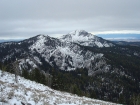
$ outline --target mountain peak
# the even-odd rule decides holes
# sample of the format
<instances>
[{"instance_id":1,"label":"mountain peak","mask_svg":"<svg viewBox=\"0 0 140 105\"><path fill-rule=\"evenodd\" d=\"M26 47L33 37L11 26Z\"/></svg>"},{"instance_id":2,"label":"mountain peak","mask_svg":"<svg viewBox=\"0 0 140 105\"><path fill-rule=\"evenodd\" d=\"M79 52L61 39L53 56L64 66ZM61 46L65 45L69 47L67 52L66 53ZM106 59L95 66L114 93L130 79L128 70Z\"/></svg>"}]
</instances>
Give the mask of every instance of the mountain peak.
<instances>
[{"instance_id":1,"label":"mountain peak","mask_svg":"<svg viewBox=\"0 0 140 105\"><path fill-rule=\"evenodd\" d=\"M103 47L110 47L114 45L111 43L109 43L105 40L101 38L91 34L92 33L89 33L84 30L76 30L74 31L62 36L60 39L62 40L60 41L67 42L72 42L80 44L80 45L94 47L92 46Z\"/></svg>"},{"instance_id":2,"label":"mountain peak","mask_svg":"<svg viewBox=\"0 0 140 105\"><path fill-rule=\"evenodd\" d=\"M41 34L40 34L36 36L35 37L39 40L44 40L51 39L53 38L47 35Z\"/></svg>"},{"instance_id":3,"label":"mountain peak","mask_svg":"<svg viewBox=\"0 0 140 105\"><path fill-rule=\"evenodd\" d=\"M83 35L84 36L90 33L86 32L88 31L82 30L76 30L69 33L69 34L78 36Z\"/></svg>"},{"instance_id":4,"label":"mountain peak","mask_svg":"<svg viewBox=\"0 0 140 105\"><path fill-rule=\"evenodd\" d=\"M74 33L78 32L80 33L81 32L88 32L84 30L75 30L69 33L73 33L76 32Z\"/></svg>"},{"instance_id":5,"label":"mountain peak","mask_svg":"<svg viewBox=\"0 0 140 105\"><path fill-rule=\"evenodd\" d=\"M35 36L39 38L47 37L43 34L38 34L40 35Z\"/></svg>"}]
</instances>

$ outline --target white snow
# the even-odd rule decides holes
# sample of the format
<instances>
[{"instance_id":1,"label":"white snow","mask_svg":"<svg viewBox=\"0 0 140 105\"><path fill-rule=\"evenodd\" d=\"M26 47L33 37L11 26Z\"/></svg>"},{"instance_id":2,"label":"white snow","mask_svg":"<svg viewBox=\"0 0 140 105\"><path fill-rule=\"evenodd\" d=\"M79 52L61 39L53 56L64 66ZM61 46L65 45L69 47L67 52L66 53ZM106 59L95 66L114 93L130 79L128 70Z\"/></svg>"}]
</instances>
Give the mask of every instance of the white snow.
<instances>
[{"instance_id":1,"label":"white snow","mask_svg":"<svg viewBox=\"0 0 140 105\"><path fill-rule=\"evenodd\" d=\"M29 48L33 50L34 49L35 49L39 52L43 52L44 49L45 51L44 47L45 45L44 44L46 40L44 39L47 38L43 35L39 35L38 37L38 41L37 41Z\"/></svg>"},{"instance_id":2,"label":"white snow","mask_svg":"<svg viewBox=\"0 0 140 105\"><path fill-rule=\"evenodd\" d=\"M19 63L20 61L19 66L22 71L23 68L26 69L24 68L28 69L27 64L26 66L27 63L33 67L33 68L37 68L37 64L36 66L35 61L34 63L31 59L27 58L28 59L21 59L20 58ZM39 61L39 63L40 63L40 62Z\"/></svg>"},{"instance_id":3,"label":"white snow","mask_svg":"<svg viewBox=\"0 0 140 105\"><path fill-rule=\"evenodd\" d=\"M64 35L61 37L60 38L61 41L66 42L72 42L77 43L84 46L89 46L94 47L92 46L97 46L101 48L102 47L110 47L114 45L111 43L107 43L104 39L104 42L99 41L102 40L100 38L96 36L91 34L92 33L87 33L86 31L82 30L77 30L72 32L71 32L66 35Z\"/></svg>"},{"instance_id":4,"label":"white snow","mask_svg":"<svg viewBox=\"0 0 140 105\"><path fill-rule=\"evenodd\" d=\"M118 104L103 101L99 100L92 99L84 97L80 97L76 95L64 92L57 91L50 88L41 84L25 79L22 77L18 76L18 83L15 83L15 78L14 74L6 73L8 72L2 72L0 69L0 105L22 105L23 102L26 105L28 104L33 105L116 105Z\"/></svg>"},{"instance_id":5,"label":"white snow","mask_svg":"<svg viewBox=\"0 0 140 105\"><path fill-rule=\"evenodd\" d=\"M34 58L39 64L43 64L42 63L38 57L36 56L34 56Z\"/></svg>"}]
</instances>

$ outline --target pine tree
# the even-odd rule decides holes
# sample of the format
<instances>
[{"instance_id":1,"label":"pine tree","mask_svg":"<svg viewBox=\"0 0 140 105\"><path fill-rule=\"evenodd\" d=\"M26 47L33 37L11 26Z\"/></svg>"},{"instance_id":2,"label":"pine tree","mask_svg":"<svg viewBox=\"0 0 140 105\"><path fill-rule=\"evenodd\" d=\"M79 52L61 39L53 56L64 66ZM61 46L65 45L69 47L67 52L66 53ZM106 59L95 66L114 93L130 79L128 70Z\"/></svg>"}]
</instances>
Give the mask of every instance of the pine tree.
<instances>
[{"instance_id":1,"label":"pine tree","mask_svg":"<svg viewBox=\"0 0 140 105\"><path fill-rule=\"evenodd\" d=\"M0 66L0 68L2 71L1 77L2 76L3 76L4 71L6 71L7 67L8 66L4 66L2 63Z\"/></svg>"}]
</instances>

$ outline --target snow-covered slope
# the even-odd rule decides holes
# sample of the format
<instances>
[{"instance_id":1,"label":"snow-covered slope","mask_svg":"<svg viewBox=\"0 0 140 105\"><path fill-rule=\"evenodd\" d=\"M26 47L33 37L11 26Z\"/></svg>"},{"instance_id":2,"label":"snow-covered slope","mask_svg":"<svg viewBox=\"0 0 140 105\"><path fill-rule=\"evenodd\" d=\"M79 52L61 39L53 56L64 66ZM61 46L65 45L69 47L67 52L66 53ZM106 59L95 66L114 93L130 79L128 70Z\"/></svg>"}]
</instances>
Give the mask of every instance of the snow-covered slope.
<instances>
[{"instance_id":1,"label":"snow-covered slope","mask_svg":"<svg viewBox=\"0 0 140 105\"><path fill-rule=\"evenodd\" d=\"M79 45L72 43L70 43L66 44L56 40L49 40L52 43L48 44L44 44L47 43L48 43L48 39L46 41L45 38L46 37L40 36L38 38L38 41L31 46L30 45L31 52L34 52L35 49L38 53L40 53L42 57L44 57L46 61L48 61L50 65L54 65L55 63L56 67L57 65L59 69L64 70L75 70L76 68L80 68L84 67L89 68L91 66L90 63L92 61L95 59L100 58L102 58L103 54L96 54L92 52L88 51L84 51ZM54 47L53 45L54 43Z\"/></svg>"},{"instance_id":2,"label":"snow-covered slope","mask_svg":"<svg viewBox=\"0 0 140 105\"><path fill-rule=\"evenodd\" d=\"M57 91L50 88L41 84L25 79L22 77L18 76L18 83L15 83L15 76L12 74L6 72L2 72L0 69L0 105L116 105L118 104L103 101L99 100L92 99L84 97L80 97L76 95L64 92Z\"/></svg>"},{"instance_id":3,"label":"snow-covered slope","mask_svg":"<svg viewBox=\"0 0 140 105\"><path fill-rule=\"evenodd\" d=\"M74 31L62 36L60 39L64 42L68 42L77 43L84 46L89 46L94 47L92 46L103 47L110 47L115 46L110 42L94 35L92 35L92 34L87 32L83 30L77 30L75 31Z\"/></svg>"},{"instance_id":4,"label":"snow-covered slope","mask_svg":"<svg viewBox=\"0 0 140 105\"><path fill-rule=\"evenodd\" d=\"M68 71L73 70L75 70L77 68L85 68L89 69L89 75L92 75L94 71L95 70L93 68L97 68L96 69L96 70L100 69L99 65L102 65L100 62L101 62L105 63L103 65L106 66L107 66L105 61L104 60L103 54L99 53L94 53L90 51L86 50L82 47L78 45L75 43L71 43L61 42L60 40L53 38L52 38L48 36L39 35L38 37L37 35L37 41L29 47L31 53L35 53L35 51L40 54L41 54L41 57L45 59L45 61L49 63L49 64L53 66L57 66L59 69ZM100 63L97 65L95 62L98 59L99 62L96 62L96 63ZM93 63L95 64L94 66L92 65ZM105 70L107 69L102 69Z\"/></svg>"}]
</instances>

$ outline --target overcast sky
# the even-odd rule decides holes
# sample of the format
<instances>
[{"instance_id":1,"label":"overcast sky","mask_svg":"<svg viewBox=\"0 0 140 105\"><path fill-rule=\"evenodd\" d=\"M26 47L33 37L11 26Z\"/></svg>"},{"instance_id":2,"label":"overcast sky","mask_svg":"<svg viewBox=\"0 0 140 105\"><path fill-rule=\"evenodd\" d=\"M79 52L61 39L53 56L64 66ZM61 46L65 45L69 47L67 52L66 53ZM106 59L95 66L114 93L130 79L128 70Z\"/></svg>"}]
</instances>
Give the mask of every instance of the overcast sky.
<instances>
[{"instance_id":1,"label":"overcast sky","mask_svg":"<svg viewBox=\"0 0 140 105\"><path fill-rule=\"evenodd\" d=\"M28 38L34 36L38 34L43 34L52 36L56 36L66 34L74 30L81 29L82 29L94 34L98 34L103 33L101 34L114 33L140 33L140 0L0 0L0 39L17 39Z\"/></svg>"}]
</instances>

